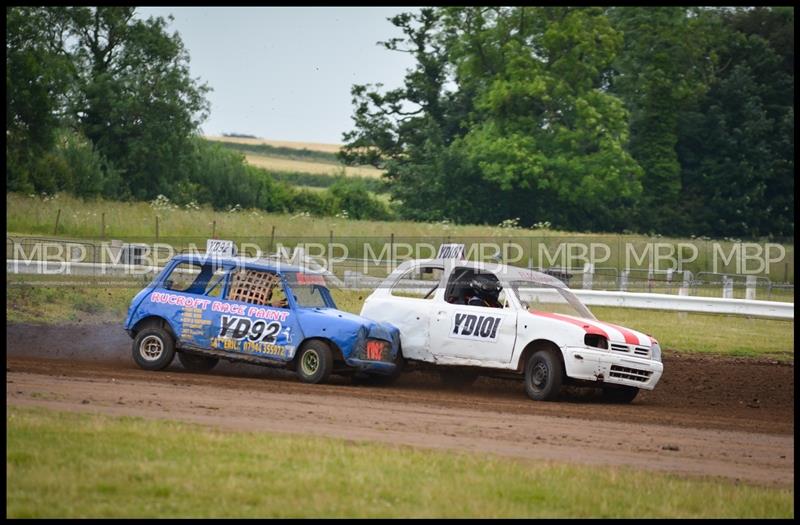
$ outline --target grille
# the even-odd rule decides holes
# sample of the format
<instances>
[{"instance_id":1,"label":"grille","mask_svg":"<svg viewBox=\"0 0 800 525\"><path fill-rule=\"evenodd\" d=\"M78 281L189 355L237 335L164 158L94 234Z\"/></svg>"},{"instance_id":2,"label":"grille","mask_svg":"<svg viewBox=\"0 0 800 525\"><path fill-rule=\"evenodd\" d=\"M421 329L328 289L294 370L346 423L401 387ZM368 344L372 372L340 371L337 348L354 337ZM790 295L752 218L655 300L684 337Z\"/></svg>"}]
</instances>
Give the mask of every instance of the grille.
<instances>
[{"instance_id":1,"label":"grille","mask_svg":"<svg viewBox=\"0 0 800 525\"><path fill-rule=\"evenodd\" d=\"M652 374L652 371L651 371L619 366L620 365L611 365L609 376L613 377L641 382L647 382Z\"/></svg>"},{"instance_id":2,"label":"grille","mask_svg":"<svg viewBox=\"0 0 800 525\"><path fill-rule=\"evenodd\" d=\"M630 346L625 344L611 343L610 347L612 351L628 353L632 350L635 355L643 357L649 357L650 353L649 349L645 347L638 347Z\"/></svg>"}]
</instances>

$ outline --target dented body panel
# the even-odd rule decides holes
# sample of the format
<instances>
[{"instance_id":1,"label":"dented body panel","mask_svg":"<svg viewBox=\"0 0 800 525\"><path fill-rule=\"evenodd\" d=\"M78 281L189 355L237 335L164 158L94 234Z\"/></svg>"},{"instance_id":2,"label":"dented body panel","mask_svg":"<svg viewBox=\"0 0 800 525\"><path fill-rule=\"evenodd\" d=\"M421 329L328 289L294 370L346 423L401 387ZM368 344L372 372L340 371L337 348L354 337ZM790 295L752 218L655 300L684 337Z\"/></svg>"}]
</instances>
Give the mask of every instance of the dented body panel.
<instances>
[{"instance_id":1,"label":"dented body panel","mask_svg":"<svg viewBox=\"0 0 800 525\"><path fill-rule=\"evenodd\" d=\"M468 262L449 259L410 260L399 266L365 301L361 314L374 319L392 323L400 329L403 355L409 359L441 365L471 366L522 372L525 350L538 342L545 342L556 346L561 350L566 377L573 379L633 386L644 389L653 389L664 372L657 341L644 333L596 320L560 280L542 273L501 264ZM446 299L452 274L466 269L484 273L491 272L506 291L503 308L454 304ZM427 298L407 297L408 293L397 293L410 272L421 272L440 269L441 275L436 288ZM548 296L568 298L583 315L571 315L538 309L537 304L546 304ZM531 283L533 297L544 298L544 302L528 304L520 299L526 291L519 283ZM590 346L586 335L606 341L606 348Z\"/></svg>"}]
</instances>

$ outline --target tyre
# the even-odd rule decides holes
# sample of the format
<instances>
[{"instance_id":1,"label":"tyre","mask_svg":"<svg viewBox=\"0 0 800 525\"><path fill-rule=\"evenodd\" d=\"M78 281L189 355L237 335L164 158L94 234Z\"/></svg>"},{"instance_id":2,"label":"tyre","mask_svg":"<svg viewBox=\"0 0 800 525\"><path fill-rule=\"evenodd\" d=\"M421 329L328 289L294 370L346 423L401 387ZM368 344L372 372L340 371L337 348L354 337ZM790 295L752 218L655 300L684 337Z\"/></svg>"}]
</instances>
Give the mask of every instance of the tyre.
<instances>
[{"instance_id":1,"label":"tyre","mask_svg":"<svg viewBox=\"0 0 800 525\"><path fill-rule=\"evenodd\" d=\"M214 368L220 360L215 357L213 357L183 352L178 352L178 359L186 370L194 372L207 372Z\"/></svg>"},{"instance_id":2,"label":"tyre","mask_svg":"<svg viewBox=\"0 0 800 525\"><path fill-rule=\"evenodd\" d=\"M446 368L438 370L443 385L452 388L465 388L471 386L477 379L479 375L479 371L469 368Z\"/></svg>"},{"instance_id":3,"label":"tyre","mask_svg":"<svg viewBox=\"0 0 800 525\"><path fill-rule=\"evenodd\" d=\"M137 365L146 370L161 370L170 365L175 356L174 341L171 335L164 329L160 327L150 327L142 330L137 334L133 342L132 349L132 356Z\"/></svg>"},{"instance_id":4,"label":"tyre","mask_svg":"<svg viewBox=\"0 0 800 525\"><path fill-rule=\"evenodd\" d=\"M328 344L320 340L310 340L303 344L299 353L296 365L296 371L302 382L315 384L326 381L330 375L333 365L333 359L331 350Z\"/></svg>"},{"instance_id":5,"label":"tyre","mask_svg":"<svg viewBox=\"0 0 800 525\"><path fill-rule=\"evenodd\" d=\"M551 350L539 350L529 357L525 367L524 381L527 395L532 399L538 401L548 401L555 400L559 395L563 381L564 371L560 358Z\"/></svg>"},{"instance_id":6,"label":"tyre","mask_svg":"<svg viewBox=\"0 0 800 525\"><path fill-rule=\"evenodd\" d=\"M632 402L639 392L639 388L630 386L620 386L616 387L607 387L603 388L602 397L603 400L610 403L617 403L624 404Z\"/></svg>"}]
</instances>

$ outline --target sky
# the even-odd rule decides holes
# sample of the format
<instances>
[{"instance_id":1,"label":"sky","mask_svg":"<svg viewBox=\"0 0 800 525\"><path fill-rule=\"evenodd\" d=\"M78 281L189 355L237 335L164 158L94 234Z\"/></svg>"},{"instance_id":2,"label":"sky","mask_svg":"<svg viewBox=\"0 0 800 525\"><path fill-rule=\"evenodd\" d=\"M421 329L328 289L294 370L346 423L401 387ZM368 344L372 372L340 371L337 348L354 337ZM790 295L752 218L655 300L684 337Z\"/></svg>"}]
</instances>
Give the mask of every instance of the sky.
<instances>
[{"instance_id":1,"label":"sky","mask_svg":"<svg viewBox=\"0 0 800 525\"><path fill-rule=\"evenodd\" d=\"M206 95L211 105L209 118L201 125L203 134L242 133L267 139L337 144L342 142L342 133L353 128L350 90L353 84L382 82L387 89L401 86L406 69L414 66L413 58L407 53L386 50L376 42L402 36L401 31L385 19L399 13L418 10L417 8L367 7L336 8L318 7L295 8L283 7L139 7L136 15L142 18L173 15L174 19L167 27L169 32L178 31L189 54L191 76L208 84L214 90Z\"/></svg>"}]
</instances>

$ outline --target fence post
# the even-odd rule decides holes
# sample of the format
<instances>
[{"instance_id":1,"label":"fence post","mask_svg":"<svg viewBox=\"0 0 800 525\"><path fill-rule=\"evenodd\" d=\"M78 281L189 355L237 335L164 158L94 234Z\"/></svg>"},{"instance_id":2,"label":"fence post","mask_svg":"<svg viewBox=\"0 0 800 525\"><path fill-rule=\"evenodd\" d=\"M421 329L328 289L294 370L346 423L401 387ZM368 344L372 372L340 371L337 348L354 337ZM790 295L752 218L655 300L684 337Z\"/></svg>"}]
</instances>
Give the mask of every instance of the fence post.
<instances>
[{"instance_id":1,"label":"fence post","mask_svg":"<svg viewBox=\"0 0 800 525\"><path fill-rule=\"evenodd\" d=\"M626 291L628 286L629 274L629 270L623 270L620 274L620 278L619 287L620 291Z\"/></svg>"},{"instance_id":2,"label":"fence post","mask_svg":"<svg viewBox=\"0 0 800 525\"><path fill-rule=\"evenodd\" d=\"M156 216L155 221L155 239L157 243L159 239L159 218L160 217Z\"/></svg>"},{"instance_id":3,"label":"fence post","mask_svg":"<svg viewBox=\"0 0 800 525\"><path fill-rule=\"evenodd\" d=\"M593 280L594 266L592 263L585 263L583 271L583 281L582 285L583 289L590 290L592 289Z\"/></svg>"},{"instance_id":4,"label":"fence post","mask_svg":"<svg viewBox=\"0 0 800 525\"><path fill-rule=\"evenodd\" d=\"M328 271L333 272L333 270L331 266L332 250L333 238L333 230L329 230L329 242L327 252L327 267Z\"/></svg>"},{"instance_id":5,"label":"fence post","mask_svg":"<svg viewBox=\"0 0 800 525\"><path fill-rule=\"evenodd\" d=\"M275 225L273 225L271 229L270 242L269 247L269 251L271 252L273 248L274 243L275 229Z\"/></svg>"},{"instance_id":6,"label":"fence post","mask_svg":"<svg viewBox=\"0 0 800 525\"><path fill-rule=\"evenodd\" d=\"M691 285L692 277L692 272L687 270L683 271L683 282L682 286L678 289L678 295L683 296L689 296L689 289Z\"/></svg>"},{"instance_id":7,"label":"fence post","mask_svg":"<svg viewBox=\"0 0 800 525\"><path fill-rule=\"evenodd\" d=\"M105 212L101 213L101 239L104 239L105 237Z\"/></svg>"},{"instance_id":8,"label":"fence post","mask_svg":"<svg viewBox=\"0 0 800 525\"><path fill-rule=\"evenodd\" d=\"M57 233L58 227L61 213L61 209L58 209L55 223L54 234L55 236Z\"/></svg>"},{"instance_id":9,"label":"fence post","mask_svg":"<svg viewBox=\"0 0 800 525\"><path fill-rule=\"evenodd\" d=\"M724 275L722 279L723 283L723 289L722 293L723 293L722 297L729 299L733 298L733 279L725 275Z\"/></svg>"},{"instance_id":10,"label":"fence post","mask_svg":"<svg viewBox=\"0 0 800 525\"><path fill-rule=\"evenodd\" d=\"M386 262L390 265L394 262L394 253L393 249L394 241L394 233L390 233L390 246L389 261Z\"/></svg>"},{"instance_id":11,"label":"fence post","mask_svg":"<svg viewBox=\"0 0 800 525\"><path fill-rule=\"evenodd\" d=\"M216 221L215 219L212 223L212 239L216 239Z\"/></svg>"},{"instance_id":12,"label":"fence post","mask_svg":"<svg viewBox=\"0 0 800 525\"><path fill-rule=\"evenodd\" d=\"M745 299L750 300L756 300L756 277L752 275L748 275L746 278L746 290Z\"/></svg>"}]
</instances>

